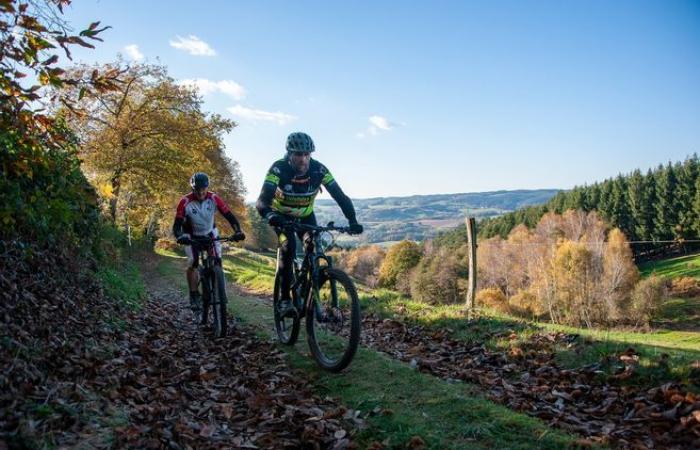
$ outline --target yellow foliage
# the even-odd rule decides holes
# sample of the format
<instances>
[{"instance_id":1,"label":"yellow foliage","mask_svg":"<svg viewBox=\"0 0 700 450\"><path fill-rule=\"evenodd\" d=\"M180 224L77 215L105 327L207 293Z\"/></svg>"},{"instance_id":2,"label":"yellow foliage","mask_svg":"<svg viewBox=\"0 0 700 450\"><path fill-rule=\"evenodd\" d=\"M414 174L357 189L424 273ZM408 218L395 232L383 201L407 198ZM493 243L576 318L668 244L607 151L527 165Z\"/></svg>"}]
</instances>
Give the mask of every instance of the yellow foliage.
<instances>
[{"instance_id":1,"label":"yellow foliage","mask_svg":"<svg viewBox=\"0 0 700 450\"><path fill-rule=\"evenodd\" d=\"M493 309L500 312L506 313L510 312L508 301L504 293L499 288L486 288L477 292L475 301L477 306L482 306Z\"/></svg>"},{"instance_id":2,"label":"yellow foliage","mask_svg":"<svg viewBox=\"0 0 700 450\"><path fill-rule=\"evenodd\" d=\"M544 306L533 293L525 290L522 290L517 293L508 299L508 304L511 311L518 315L523 316L539 317L545 314L546 310Z\"/></svg>"},{"instance_id":3,"label":"yellow foliage","mask_svg":"<svg viewBox=\"0 0 700 450\"><path fill-rule=\"evenodd\" d=\"M110 183L100 183L97 187L100 196L105 199L109 199L113 198L113 189Z\"/></svg>"}]
</instances>

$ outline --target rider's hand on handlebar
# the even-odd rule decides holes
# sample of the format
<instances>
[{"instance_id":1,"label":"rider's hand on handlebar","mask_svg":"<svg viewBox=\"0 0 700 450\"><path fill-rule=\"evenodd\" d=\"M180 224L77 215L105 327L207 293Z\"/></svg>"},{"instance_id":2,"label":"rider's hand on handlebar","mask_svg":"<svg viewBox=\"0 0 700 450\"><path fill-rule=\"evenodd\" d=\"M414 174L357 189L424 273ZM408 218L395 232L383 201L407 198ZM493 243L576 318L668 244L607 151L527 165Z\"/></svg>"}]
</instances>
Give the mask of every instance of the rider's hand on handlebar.
<instances>
[{"instance_id":1,"label":"rider's hand on handlebar","mask_svg":"<svg viewBox=\"0 0 700 450\"><path fill-rule=\"evenodd\" d=\"M238 230L233 234L232 239L234 241L241 241L245 240L245 235L242 231Z\"/></svg>"},{"instance_id":2,"label":"rider's hand on handlebar","mask_svg":"<svg viewBox=\"0 0 700 450\"><path fill-rule=\"evenodd\" d=\"M178 237L177 238L177 243L181 245L192 245L192 242L190 237L186 235L182 235Z\"/></svg>"},{"instance_id":3,"label":"rider's hand on handlebar","mask_svg":"<svg viewBox=\"0 0 700 450\"><path fill-rule=\"evenodd\" d=\"M363 226L360 224L356 222L351 222L353 223L349 223L349 225L348 230L349 234L354 235L361 234L363 231Z\"/></svg>"},{"instance_id":4,"label":"rider's hand on handlebar","mask_svg":"<svg viewBox=\"0 0 700 450\"><path fill-rule=\"evenodd\" d=\"M268 222L271 226L280 227L284 227L287 223L287 222L286 218L281 215L276 213L273 213L268 216Z\"/></svg>"}]
</instances>

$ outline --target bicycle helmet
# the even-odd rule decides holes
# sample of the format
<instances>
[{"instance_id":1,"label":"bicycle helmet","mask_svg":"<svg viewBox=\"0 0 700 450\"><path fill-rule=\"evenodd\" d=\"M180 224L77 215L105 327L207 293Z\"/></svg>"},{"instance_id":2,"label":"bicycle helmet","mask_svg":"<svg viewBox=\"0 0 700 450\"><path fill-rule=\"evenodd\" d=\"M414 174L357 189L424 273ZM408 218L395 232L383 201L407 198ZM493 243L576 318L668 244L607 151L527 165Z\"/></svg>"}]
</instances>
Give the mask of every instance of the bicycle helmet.
<instances>
[{"instance_id":1,"label":"bicycle helmet","mask_svg":"<svg viewBox=\"0 0 700 450\"><path fill-rule=\"evenodd\" d=\"M200 190L209 186L209 178L207 174L202 172L194 173L190 179L190 185L193 191Z\"/></svg>"},{"instance_id":2,"label":"bicycle helmet","mask_svg":"<svg viewBox=\"0 0 700 450\"><path fill-rule=\"evenodd\" d=\"M313 141L309 135L305 133L301 132L294 132L288 136L286 144L286 148L287 152L308 152L310 153L315 151L315 146Z\"/></svg>"}]
</instances>

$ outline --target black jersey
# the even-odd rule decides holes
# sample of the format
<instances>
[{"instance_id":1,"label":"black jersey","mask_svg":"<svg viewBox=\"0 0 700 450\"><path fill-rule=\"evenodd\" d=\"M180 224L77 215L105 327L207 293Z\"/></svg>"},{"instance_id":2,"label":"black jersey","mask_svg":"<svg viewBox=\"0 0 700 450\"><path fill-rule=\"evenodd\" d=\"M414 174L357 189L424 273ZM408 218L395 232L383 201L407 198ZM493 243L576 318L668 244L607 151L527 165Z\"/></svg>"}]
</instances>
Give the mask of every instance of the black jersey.
<instances>
[{"instance_id":1,"label":"black jersey","mask_svg":"<svg viewBox=\"0 0 700 450\"><path fill-rule=\"evenodd\" d=\"M310 159L308 172L303 175L297 175L286 157L275 162L268 171L256 206L260 214L265 217L271 212L276 212L281 214L298 218L304 218L310 216L313 212L314 201L322 186L326 188L330 194L338 204L349 221L355 222L355 212L351 200L345 195L328 169L321 163L314 159Z\"/></svg>"}]
</instances>

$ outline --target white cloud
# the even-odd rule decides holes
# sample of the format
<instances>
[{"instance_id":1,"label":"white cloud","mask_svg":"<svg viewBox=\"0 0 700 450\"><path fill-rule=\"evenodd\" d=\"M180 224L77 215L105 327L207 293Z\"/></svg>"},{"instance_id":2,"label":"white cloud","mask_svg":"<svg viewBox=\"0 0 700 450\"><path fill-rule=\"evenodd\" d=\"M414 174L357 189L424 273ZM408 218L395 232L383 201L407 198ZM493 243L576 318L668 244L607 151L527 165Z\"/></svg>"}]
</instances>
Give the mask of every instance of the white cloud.
<instances>
[{"instance_id":1,"label":"white cloud","mask_svg":"<svg viewBox=\"0 0 700 450\"><path fill-rule=\"evenodd\" d=\"M226 80L214 81L202 78L198 78L196 79L188 79L180 80L178 84L190 87L196 88L202 95L206 95L217 92L220 92L229 96L237 100L243 99L247 93L244 87L232 80Z\"/></svg>"},{"instance_id":2,"label":"white cloud","mask_svg":"<svg viewBox=\"0 0 700 450\"><path fill-rule=\"evenodd\" d=\"M356 136L361 139L365 138L369 135L373 136L378 134L384 131L389 131L404 124L393 122L386 118L378 115L374 115L369 117L369 125L366 130L357 133Z\"/></svg>"},{"instance_id":3,"label":"white cloud","mask_svg":"<svg viewBox=\"0 0 700 450\"><path fill-rule=\"evenodd\" d=\"M289 114L277 111L278 112L273 112L256 109L248 108L241 105L237 105L226 109L235 116L255 121L265 121L274 122L280 125L285 125L297 119L297 117Z\"/></svg>"},{"instance_id":4,"label":"white cloud","mask_svg":"<svg viewBox=\"0 0 700 450\"><path fill-rule=\"evenodd\" d=\"M131 44L124 47L124 51L128 57L132 60L137 61L144 59L144 55L141 52L136 44Z\"/></svg>"},{"instance_id":5,"label":"white cloud","mask_svg":"<svg viewBox=\"0 0 700 450\"><path fill-rule=\"evenodd\" d=\"M200 56L215 56L216 52L210 45L194 35L190 35L185 38L177 35L177 40L170 40L169 42L171 46L177 49L185 51L191 55Z\"/></svg>"},{"instance_id":6,"label":"white cloud","mask_svg":"<svg viewBox=\"0 0 700 450\"><path fill-rule=\"evenodd\" d=\"M369 118L370 125L378 129L384 130L388 130L393 129L395 125L390 122L387 118L375 115L374 115Z\"/></svg>"}]
</instances>

